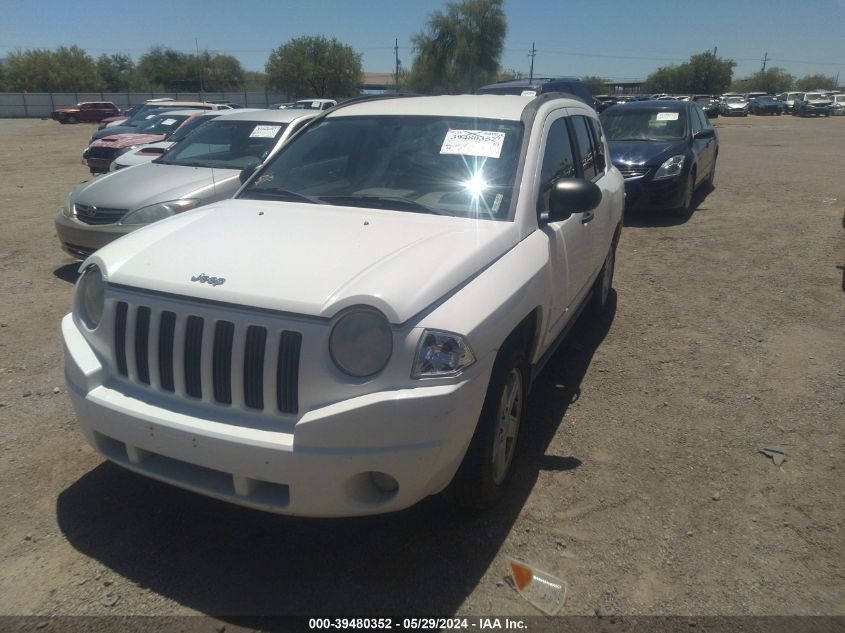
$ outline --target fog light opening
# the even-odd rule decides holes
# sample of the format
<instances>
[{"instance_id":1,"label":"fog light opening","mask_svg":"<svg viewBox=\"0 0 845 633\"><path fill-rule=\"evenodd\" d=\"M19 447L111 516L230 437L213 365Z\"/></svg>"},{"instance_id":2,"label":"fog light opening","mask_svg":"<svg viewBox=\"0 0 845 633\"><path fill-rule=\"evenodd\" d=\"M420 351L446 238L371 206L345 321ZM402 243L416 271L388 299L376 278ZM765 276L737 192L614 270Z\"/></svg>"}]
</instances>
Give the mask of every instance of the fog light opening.
<instances>
[{"instance_id":1,"label":"fog light opening","mask_svg":"<svg viewBox=\"0 0 845 633\"><path fill-rule=\"evenodd\" d=\"M394 493L399 487L397 480L391 476L382 472L373 471L369 473L371 482L375 488L377 488L380 492L388 494Z\"/></svg>"}]
</instances>

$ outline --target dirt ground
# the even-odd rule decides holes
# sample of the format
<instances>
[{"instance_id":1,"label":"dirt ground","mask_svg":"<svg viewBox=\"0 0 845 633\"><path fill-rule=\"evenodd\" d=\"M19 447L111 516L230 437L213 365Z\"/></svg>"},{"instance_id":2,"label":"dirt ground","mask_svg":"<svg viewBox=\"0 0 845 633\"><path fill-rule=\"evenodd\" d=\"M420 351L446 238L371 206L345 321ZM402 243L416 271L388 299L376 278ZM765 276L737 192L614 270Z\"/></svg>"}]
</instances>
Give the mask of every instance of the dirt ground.
<instances>
[{"instance_id":1,"label":"dirt ground","mask_svg":"<svg viewBox=\"0 0 845 633\"><path fill-rule=\"evenodd\" d=\"M717 121L721 144L715 190L698 195L696 212L682 220L657 213L628 213L617 258L615 311L606 321L583 320L546 369L532 393L526 437L511 494L497 510L479 514L456 511L433 497L400 514L351 520L303 520L242 509L151 481L105 462L82 440L64 387L59 322L70 306L76 266L59 249L52 218L73 186L90 177L79 159L93 125L62 126L49 120L0 120L0 615L205 614L227 617L251 614L350 615L536 615L506 581L507 557L517 557L567 581L566 614L845 615L843 428L845 421L845 185L843 163L845 118L752 117ZM757 450L772 443L786 449L787 461L779 467Z\"/></svg>"}]
</instances>

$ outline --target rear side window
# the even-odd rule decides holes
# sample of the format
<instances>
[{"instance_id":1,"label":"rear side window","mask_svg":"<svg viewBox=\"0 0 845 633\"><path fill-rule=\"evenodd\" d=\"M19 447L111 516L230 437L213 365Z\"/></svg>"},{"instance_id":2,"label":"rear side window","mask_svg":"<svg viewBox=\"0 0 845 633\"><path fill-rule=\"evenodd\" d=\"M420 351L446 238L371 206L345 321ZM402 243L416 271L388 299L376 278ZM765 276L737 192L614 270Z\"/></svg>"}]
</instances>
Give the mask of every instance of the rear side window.
<instances>
[{"instance_id":1,"label":"rear side window","mask_svg":"<svg viewBox=\"0 0 845 633\"><path fill-rule=\"evenodd\" d=\"M582 116L573 116L571 118L575 134L575 138L581 165L582 177L588 180L594 180L597 175L597 171L592 140L586 117Z\"/></svg>"},{"instance_id":2,"label":"rear side window","mask_svg":"<svg viewBox=\"0 0 845 633\"><path fill-rule=\"evenodd\" d=\"M607 160L606 162L604 137L602 128L598 120L589 117L589 123L592 130L595 150L596 167L599 173L603 173L606 168Z\"/></svg>"},{"instance_id":3,"label":"rear side window","mask_svg":"<svg viewBox=\"0 0 845 633\"><path fill-rule=\"evenodd\" d=\"M537 207L539 212L547 211L549 207L549 196L552 186L557 179L564 178L573 178L577 176L572 146L569 131L564 117L553 122L550 128L546 144L541 172L540 189Z\"/></svg>"},{"instance_id":4,"label":"rear side window","mask_svg":"<svg viewBox=\"0 0 845 633\"><path fill-rule=\"evenodd\" d=\"M694 115L698 120L700 124L700 128L702 129L710 127L708 119L706 115L701 108L696 107L692 108ZM697 131L694 125L693 132Z\"/></svg>"}]
</instances>

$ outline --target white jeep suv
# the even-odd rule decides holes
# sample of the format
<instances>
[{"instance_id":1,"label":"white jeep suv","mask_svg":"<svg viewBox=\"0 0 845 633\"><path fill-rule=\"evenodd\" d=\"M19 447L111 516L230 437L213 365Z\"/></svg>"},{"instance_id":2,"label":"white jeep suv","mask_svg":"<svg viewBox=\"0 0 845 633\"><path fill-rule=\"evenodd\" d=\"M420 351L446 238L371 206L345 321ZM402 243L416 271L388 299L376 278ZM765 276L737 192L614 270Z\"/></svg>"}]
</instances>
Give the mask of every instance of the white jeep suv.
<instances>
[{"instance_id":1,"label":"white jeep suv","mask_svg":"<svg viewBox=\"0 0 845 633\"><path fill-rule=\"evenodd\" d=\"M608 305L624 204L624 179L612 165L595 110L579 101L546 94L538 97L489 95L370 99L340 105L310 122L273 158L251 175L234 198L189 211L143 228L98 250L83 263L72 312L62 322L68 386L84 436L104 457L139 473L233 503L280 513L315 516L348 516L400 510L438 491L463 504L480 508L492 504L506 487L533 380L584 308L600 314Z\"/></svg>"}]
</instances>

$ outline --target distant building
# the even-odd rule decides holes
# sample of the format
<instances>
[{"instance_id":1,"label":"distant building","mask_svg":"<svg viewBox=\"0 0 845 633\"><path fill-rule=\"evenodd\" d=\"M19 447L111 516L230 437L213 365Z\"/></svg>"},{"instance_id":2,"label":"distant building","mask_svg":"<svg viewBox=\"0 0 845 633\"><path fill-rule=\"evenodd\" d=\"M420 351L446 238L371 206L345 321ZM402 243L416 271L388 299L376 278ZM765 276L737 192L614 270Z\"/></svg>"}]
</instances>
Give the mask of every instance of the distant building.
<instances>
[{"instance_id":1,"label":"distant building","mask_svg":"<svg viewBox=\"0 0 845 633\"><path fill-rule=\"evenodd\" d=\"M393 92L395 89L395 75L391 73L371 73L365 72L361 93L364 94L383 94L387 92Z\"/></svg>"}]
</instances>

